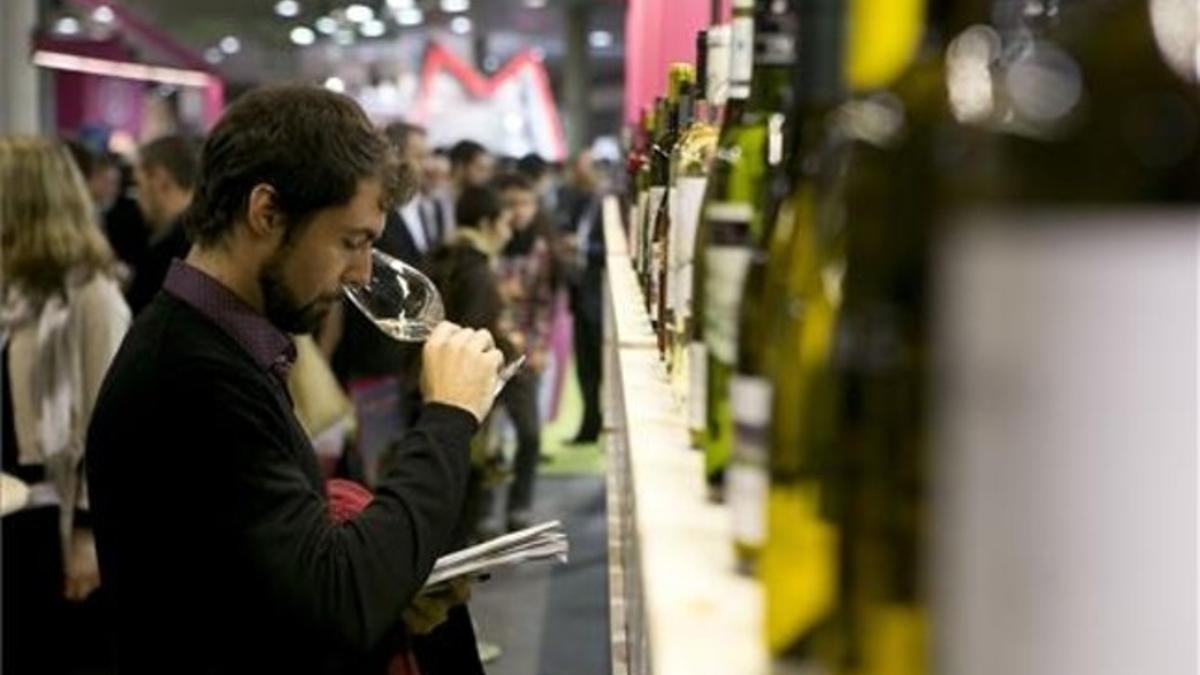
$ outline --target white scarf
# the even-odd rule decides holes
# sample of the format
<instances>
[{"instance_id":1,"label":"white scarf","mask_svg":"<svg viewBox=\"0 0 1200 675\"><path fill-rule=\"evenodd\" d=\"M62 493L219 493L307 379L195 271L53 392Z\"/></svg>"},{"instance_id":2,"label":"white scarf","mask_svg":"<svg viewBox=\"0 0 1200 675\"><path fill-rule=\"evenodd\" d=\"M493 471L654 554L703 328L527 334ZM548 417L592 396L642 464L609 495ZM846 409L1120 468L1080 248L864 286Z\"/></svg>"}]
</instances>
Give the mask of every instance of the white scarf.
<instances>
[{"instance_id":1,"label":"white scarf","mask_svg":"<svg viewBox=\"0 0 1200 675\"><path fill-rule=\"evenodd\" d=\"M82 433L77 433L76 425L81 423L82 413L76 409L82 374L82 336L71 329L71 302L77 283L67 283L67 295L56 294L37 300L11 285L4 292L4 301L0 307L0 348L5 346L14 331L31 323L36 323L36 362L31 389L38 413L37 448L19 447L19 461L23 464L43 464L60 504L60 533L64 539L64 553L68 550L75 509L79 505L82 490L80 468L85 448Z\"/></svg>"}]
</instances>

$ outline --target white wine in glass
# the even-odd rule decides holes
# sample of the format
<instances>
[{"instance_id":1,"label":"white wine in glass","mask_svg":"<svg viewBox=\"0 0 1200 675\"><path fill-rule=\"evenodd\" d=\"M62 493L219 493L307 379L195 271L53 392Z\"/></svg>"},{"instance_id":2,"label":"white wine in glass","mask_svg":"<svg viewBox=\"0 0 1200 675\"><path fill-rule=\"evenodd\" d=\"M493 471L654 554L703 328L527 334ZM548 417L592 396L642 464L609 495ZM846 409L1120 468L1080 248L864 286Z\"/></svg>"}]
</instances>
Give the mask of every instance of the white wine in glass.
<instances>
[{"instance_id":1,"label":"white wine in glass","mask_svg":"<svg viewBox=\"0 0 1200 675\"><path fill-rule=\"evenodd\" d=\"M416 268L375 249L372 253L371 277L367 285L345 285L342 290L355 306L382 331L395 340L406 342L421 342L429 338L436 326L445 320L444 305L440 294L433 282ZM522 355L501 368L497 394L524 363L526 356Z\"/></svg>"}]
</instances>

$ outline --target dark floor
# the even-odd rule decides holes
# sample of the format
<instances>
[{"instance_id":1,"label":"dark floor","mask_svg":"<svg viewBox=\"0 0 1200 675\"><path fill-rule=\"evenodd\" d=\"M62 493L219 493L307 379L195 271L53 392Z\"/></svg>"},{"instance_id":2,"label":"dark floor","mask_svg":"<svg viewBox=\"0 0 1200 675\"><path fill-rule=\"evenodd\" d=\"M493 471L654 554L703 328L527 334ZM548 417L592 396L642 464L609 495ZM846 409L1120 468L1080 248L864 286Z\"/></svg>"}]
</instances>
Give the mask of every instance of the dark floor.
<instances>
[{"instance_id":1,"label":"dark floor","mask_svg":"<svg viewBox=\"0 0 1200 675\"><path fill-rule=\"evenodd\" d=\"M564 565L537 564L501 571L474 589L471 605L482 640L500 645L504 653L486 667L489 675L607 675L610 671L605 509L605 485L602 475L556 476L541 475L539 479L534 510L537 522L556 518L563 521L571 543L570 561Z\"/></svg>"}]
</instances>

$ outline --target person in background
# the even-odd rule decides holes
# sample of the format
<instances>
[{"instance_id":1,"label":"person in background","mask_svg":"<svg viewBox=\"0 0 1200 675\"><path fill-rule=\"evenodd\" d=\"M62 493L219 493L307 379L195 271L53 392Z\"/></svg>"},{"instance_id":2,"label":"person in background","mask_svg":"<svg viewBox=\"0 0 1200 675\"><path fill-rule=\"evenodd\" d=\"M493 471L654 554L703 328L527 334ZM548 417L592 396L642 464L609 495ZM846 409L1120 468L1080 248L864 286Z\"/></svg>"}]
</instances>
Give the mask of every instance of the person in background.
<instances>
[{"instance_id":1,"label":"person in background","mask_svg":"<svg viewBox=\"0 0 1200 675\"><path fill-rule=\"evenodd\" d=\"M448 150L444 148L435 148L427 155L422 166L422 178L420 191L423 198L422 207L427 221L435 224L439 235L434 247L444 242L454 228L454 195L451 178L451 164Z\"/></svg>"},{"instance_id":2,"label":"person in background","mask_svg":"<svg viewBox=\"0 0 1200 675\"><path fill-rule=\"evenodd\" d=\"M67 138L64 142L85 180L98 221L102 224L110 245L117 257L126 267L122 274L124 284L128 284L129 278L140 263L145 253L148 237L142 216L136 202L124 195L125 185L120 158L112 153L95 153L80 141Z\"/></svg>"},{"instance_id":3,"label":"person in background","mask_svg":"<svg viewBox=\"0 0 1200 675\"><path fill-rule=\"evenodd\" d=\"M601 181L593 165L590 152L584 150L570 165L569 182L565 189L561 204L564 213L565 245L559 253L565 268L569 270L570 305L573 316L577 375L584 404L584 413L579 430L572 442L576 444L589 444L597 441L602 425L600 402L600 387L602 371L602 292L605 261L605 250L601 217Z\"/></svg>"},{"instance_id":4,"label":"person in background","mask_svg":"<svg viewBox=\"0 0 1200 675\"><path fill-rule=\"evenodd\" d=\"M427 265L429 276L441 292L448 321L471 328L488 331L496 337L496 344L508 362L520 352L511 340L510 332L501 323L505 307L494 265L511 236L511 214L504 209L496 192L489 187L467 187L459 197L456 208L456 229L448 241L431 255ZM485 497L484 487L486 470L477 456L462 521L454 539L461 545L478 536L477 530L484 515ZM518 384L518 394L511 393L512 379L500 393L499 401L513 415L514 410L524 410L514 404L514 396L520 398L523 394Z\"/></svg>"},{"instance_id":5,"label":"person in background","mask_svg":"<svg viewBox=\"0 0 1200 675\"><path fill-rule=\"evenodd\" d=\"M112 209L121 193L122 189L122 174L119 159L114 153L103 152L96 155L96 162L94 171L88 182L89 191L102 214L106 214Z\"/></svg>"},{"instance_id":6,"label":"person in background","mask_svg":"<svg viewBox=\"0 0 1200 675\"><path fill-rule=\"evenodd\" d=\"M525 177L532 182L539 199L541 213L550 214L556 212L558 205L558 190L551 167L541 156L535 153L530 153L518 159L515 171Z\"/></svg>"},{"instance_id":7,"label":"person in background","mask_svg":"<svg viewBox=\"0 0 1200 675\"><path fill-rule=\"evenodd\" d=\"M463 140L452 146L449 152L451 167L450 177L451 185L451 193L456 201L467 188L487 186L494 177L496 160L490 152L480 143L470 140Z\"/></svg>"},{"instance_id":8,"label":"person in background","mask_svg":"<svg viewBox=\"0 0 1200 675\"><path fill-rule=\"evenodd\" d=\"M408 202L389 212L384 235L377 244L379 248L410 264L419 266L422 260L443 238L444 223L429 206L422 185L418 184L418 190ZM415 175L420 176L430 154L425 129L405 122L397 122L388 125L383 131L403 160L413 167Z\"/></svg>"},{"instance_id":9,"label":"person in background","mask_svg":"<svg viewBox=\"0 0 1200 675\"><path fill-rule=\"evenodd\" d=\"M0 278L0 348L2 352L2 470L30 485L33 497L26 509L2 518L3 628L3 673L63 673L79 667L104 665L108 654L96 595L100 581L84 477L86 428L103 378L130 323L130 314L116 281L116 261L98 225L85 180L68 151L60 143L40 138L0 137L0 258L5 273Z\"/></svg>"},{"instance_id":10,"label":"person in background","mask_svg":"<svg viewBox=\"0 0 1200 675\"><path fill-rule=\"evenodd\" d=\"M507 505L507 526L510 531L522 529L532 524L531 511L537 465L539 458L541 425L538 408L540 377L547 367L555 298L554 263L550 229L542 215L533 183L521 174L508 174L500 177L495 184L503 206L511 215L512 236L504 248L498 262L498 274L501 294L507 302L501 330L506 328L515 349L527 355L527 366L508 383L505 401L517 432L518 444L514 467L514 479L509 490Z\"/></svg>"},{"instance_id":11,"label":"person in background","mask_svg":"<svg viewBox=\"0 0 1200 675\"><path fill-rule=\"evenodd\" d=\"M191 202L199 166L198 148L196 142L182 136L165 136L141 146L135 170L138 202L150 232L147 251L134 271L134 278L126 296L132 310L136 316L147 306L160 289L173 260L187 256L190 244L180 218Z\"/></svg>"},{"instance_id":12,"label":"person in background","mask_svg":"<svg viewBox=\"0 0 1200 675\"><path fill-rule=\"evenodd\" d=\"M131 194L135 187L134 169L121 155L109 152L100 156L99 162L111 167L117 176L117 184L116 193L110 206L105 210L103 224L105 233L118 258L124 263L129 270L135 270L141 265L149 243L149 231L137 201Z\"/></svg>"},{"instance_id":13,"label":"person in background","mask_svg":"<svg viewBox=\"0 0 1200 675\"><path fill-rule=\"evenodd\" d=\"M322 88L296 85L266 88L244 94L226 110L206 141L194 200L185 219L194 244L186 260L173 261L165 285L131 327L100 392L88 437L88 474L100 565L117 635L118 666L126 673L340 673L383 675L402 651L404 612L421 590L437 558L447 552L466 489L470 440L491 407L502 359L488 333L440 323L423 346L421 382L425 402L417 426L401 439L400 457L380 480L369 506L343 522L334 521L313 447L293 413L286 382L296 351L289 335L310 333L340 299L342 286L370 281L372 243L383 230L386 210L407 200L414 186L392 149L353 100ZM422 675L483 675L466 607L458 603L430 638L446 649L427 653L413 640Z\"/></svg>"},{"instance_id":14,"label":"person in background","mask_svg":"<svg viewBox=\"0 0 1200 675\"><path fill-rule=\"evenodd\" d=\"M417 423L421 407L418 371L420 352L419 346L396 341L382 332L345 298L331 313L318 337L318 342L329 359L332 370L356 404L357 420L360 426L372 425L379 433L358 434L356 449L347 459L360 465L348 467L348 474L369 483L377 471L385 448L396 441ZM383 232L374 245L380 251L419 268L438 239L435 223L422 212L424 198L420 192L421 168L428 154L425 131L420 127L401 122L386 126L384 134L406 167L417 189L408 201L387 211ZM395 401L395 405L377 418L370 416L380 408L373 401L379 398ZM377 442L382 448L367 447Z\"/></svg>"}]
</instances>

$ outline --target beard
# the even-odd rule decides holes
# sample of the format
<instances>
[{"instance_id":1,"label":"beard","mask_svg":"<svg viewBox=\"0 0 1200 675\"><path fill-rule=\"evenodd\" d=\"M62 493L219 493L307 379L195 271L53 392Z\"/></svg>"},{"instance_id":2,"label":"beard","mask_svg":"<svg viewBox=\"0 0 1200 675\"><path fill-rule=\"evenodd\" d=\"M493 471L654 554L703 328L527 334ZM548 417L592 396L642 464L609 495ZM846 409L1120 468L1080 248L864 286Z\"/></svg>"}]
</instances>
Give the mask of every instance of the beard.
<instances>
[{"instance_id":1,"label":"beard","mask_svg":"<svg viewBox=\"0 0 1200 675\"><path fill-rule=\"evenodd\" d=\"M284 281L283 274L283 267L290 255L290 247L285 245L268 260L259 276L259 283L263 299L265 316L274 326L287 333L295 335L310 334L316 331L321 325L339 296L321 296L307 303L302 303Z\"/></svg>"}]
</instances>

